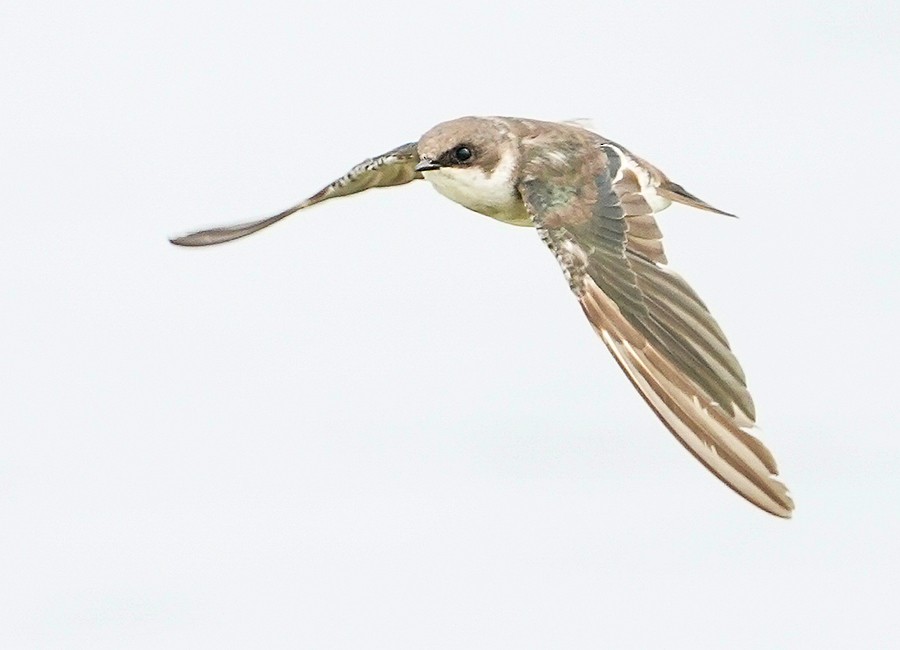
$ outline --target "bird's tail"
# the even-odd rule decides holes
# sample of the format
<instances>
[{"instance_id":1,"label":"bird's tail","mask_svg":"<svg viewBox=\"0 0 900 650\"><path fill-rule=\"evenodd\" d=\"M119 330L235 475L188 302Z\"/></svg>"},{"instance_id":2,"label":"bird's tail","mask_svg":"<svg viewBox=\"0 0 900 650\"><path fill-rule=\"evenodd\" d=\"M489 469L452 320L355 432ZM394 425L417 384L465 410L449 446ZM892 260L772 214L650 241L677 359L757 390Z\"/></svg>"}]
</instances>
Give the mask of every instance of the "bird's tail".
<instances>
[{"instance_id":1,"label":"bird's tail","mask_svg":"<svg viewBox=\"0 0 900 650\"><path fill-rule=\"evenodd\" d=\"M659 194L672 201L707 211L731 217L736 217L736 215L716 208L684 189L681 185L666 179L657 189Z\"/></svg>"}]
</instances>

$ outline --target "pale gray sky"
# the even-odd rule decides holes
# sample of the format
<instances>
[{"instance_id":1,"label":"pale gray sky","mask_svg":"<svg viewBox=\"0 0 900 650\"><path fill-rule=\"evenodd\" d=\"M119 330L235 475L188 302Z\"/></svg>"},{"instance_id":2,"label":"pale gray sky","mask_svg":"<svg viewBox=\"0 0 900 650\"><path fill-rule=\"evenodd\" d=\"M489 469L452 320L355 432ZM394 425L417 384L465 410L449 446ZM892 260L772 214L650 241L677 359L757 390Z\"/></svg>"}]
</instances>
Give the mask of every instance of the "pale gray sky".
<instances>
[{"instance_id":1,"label":"pale gray sky","mask_svg":"<svg viewBox=\"0 0 900 650\"><path fill-rule=\"evenodd\" d=\"M896 204L900 59L900 5L894 3L556 2L538 9L519 2L221 3L177 2L5 3L0 10L0 207L4 215L0 254L2 392L0 459L0 644L1 648L367 648L412 649L589 648L886 648L900 645L896 592L900 577L900 442L895 415L900 241ZM694 193L742 217L735 221L675 206L662 217L670 261L710 304L747 370L763 430L798 504L793 521L770 518L733 495L683 451L638 397L584 319L554 260L533 232L493 222L452 204L423 183L328 203L238 243L201 250L176 249L165 238L185 230L261 217L301 199L364 158L413 139L439 121L466 114L506 114L548 119L590 117L599 131L651 160Z\"/></svg>"}]
</instances>

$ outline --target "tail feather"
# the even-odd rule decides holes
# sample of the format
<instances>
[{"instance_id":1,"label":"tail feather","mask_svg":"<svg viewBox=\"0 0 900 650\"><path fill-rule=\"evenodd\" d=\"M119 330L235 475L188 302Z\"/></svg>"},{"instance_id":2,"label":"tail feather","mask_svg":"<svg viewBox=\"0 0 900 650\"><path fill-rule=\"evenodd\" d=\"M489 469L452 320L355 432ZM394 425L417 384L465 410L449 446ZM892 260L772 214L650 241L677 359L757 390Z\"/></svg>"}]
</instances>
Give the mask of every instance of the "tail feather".
<instances>
[{"instance_id":1,"label":"tail feather","mask_svg":"<svg viewBox=\"0 0 900 650\"><path fill-rule=\"evenodd\" d=\"M672 201L707 211L722 215L736 218L736 215L716 208L686 190L680 185L667 179L657 189L658 193Z\"/></svg>"}]
</instances>

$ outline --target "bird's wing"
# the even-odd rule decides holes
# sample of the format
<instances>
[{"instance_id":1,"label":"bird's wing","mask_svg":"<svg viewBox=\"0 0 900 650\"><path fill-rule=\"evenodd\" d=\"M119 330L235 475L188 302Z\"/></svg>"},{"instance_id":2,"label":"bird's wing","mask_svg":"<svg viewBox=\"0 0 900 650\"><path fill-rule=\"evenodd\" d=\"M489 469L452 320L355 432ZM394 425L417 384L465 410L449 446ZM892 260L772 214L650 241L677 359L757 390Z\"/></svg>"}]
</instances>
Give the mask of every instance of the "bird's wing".
<instances>
[{"instance_id":1,"label":"bird's wing","mask_svg":"<svg viewBox=\"0 0 900 650\"><path fill-rule=\"evenodd\" d=\"M414 169L419 160L416 143L407 143L384 154L365 160L306 200L273 216L257 221L199 231L170 239L173 244L184 246L204 246L222 243L246 236L269 226L298 211L329 199L353 194L373 188L400 185L422 178L422 174Z\"/></svg>"},{"instance_id":2,"label":"bird's wing","mask_svg":"<svg viewBox=\"0 0 900 650\"><path fill-rule=\"evenodd\" d=\"M524 144L524 162L519 190L542 239L554 253L587 318L641 395L680 442L719 478L746 499L772 514L788 518L794 506L785 486L775 478L777 470L773 455L747 430L754 426L755 414L742 369L730 349L727 340L703 302L682 278L668 269L654 213L668 206L669 198L660 194L657 175L622 147L595 137L576 136L566 145Z\"/></svg>"}]
</instances>

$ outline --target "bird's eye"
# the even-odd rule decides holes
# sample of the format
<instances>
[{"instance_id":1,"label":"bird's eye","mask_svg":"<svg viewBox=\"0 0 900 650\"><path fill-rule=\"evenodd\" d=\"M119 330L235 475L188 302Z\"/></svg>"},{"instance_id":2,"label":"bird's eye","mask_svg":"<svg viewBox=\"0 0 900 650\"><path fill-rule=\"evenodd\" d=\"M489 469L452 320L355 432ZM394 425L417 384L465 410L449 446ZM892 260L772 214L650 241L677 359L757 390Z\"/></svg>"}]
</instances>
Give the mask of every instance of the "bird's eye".
<instances>
[{"instance_id":1,"label":"bird's eye","mask_svg":"<svg viewBox=\"0 0 900 650\"><path fill-rule=\"evenodd\" d=\"M470 160L473 156L472 150L467 146L463 145L455 148L452 155L455 161L460 163L464 163Z\"/></svg>"}]
</instances>

